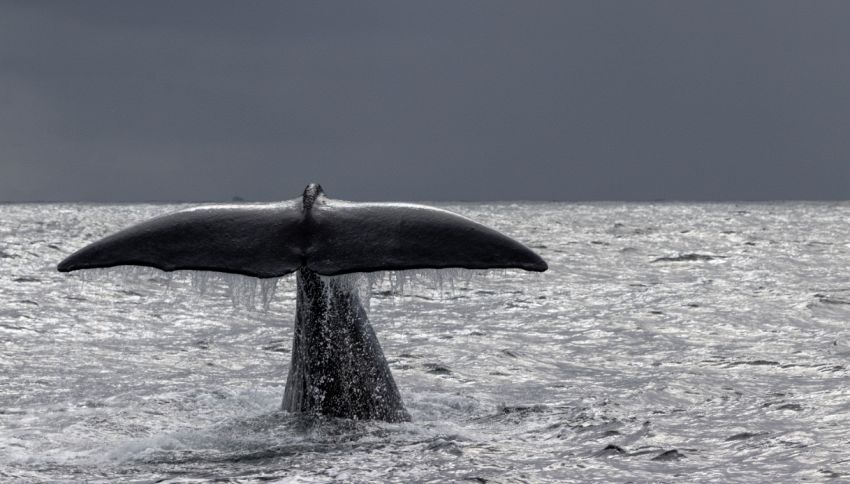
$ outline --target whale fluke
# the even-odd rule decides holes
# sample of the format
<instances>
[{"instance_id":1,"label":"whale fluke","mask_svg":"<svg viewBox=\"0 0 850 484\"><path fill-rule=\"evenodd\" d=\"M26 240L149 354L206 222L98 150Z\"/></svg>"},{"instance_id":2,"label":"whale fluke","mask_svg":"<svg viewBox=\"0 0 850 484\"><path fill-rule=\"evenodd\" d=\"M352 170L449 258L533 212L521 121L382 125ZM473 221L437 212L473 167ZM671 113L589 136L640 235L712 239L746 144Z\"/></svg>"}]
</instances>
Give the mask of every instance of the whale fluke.
<instances>
[{"instance_id":1,"label":"whale fluke","mask_svg":"<svg viewBox=\"0 0 850 484\"><path fill-rule=\"evenodd\" d=\"M516 268L532 271L546 271L547 265L538 255L511 238L462 216L443 210L422 205L391 203L359 203L326 198L319 185L310 185L301 198L276 203L215 205L184 210L152 219L119 232L89 245L66 258L58 266L59 271L134 265L148 266L167 271L182 270L204 270L234 273L263 278L283 276L305 267L321 275L388 270L457 268L475 269Z\"/></svg>"}]
</instances>

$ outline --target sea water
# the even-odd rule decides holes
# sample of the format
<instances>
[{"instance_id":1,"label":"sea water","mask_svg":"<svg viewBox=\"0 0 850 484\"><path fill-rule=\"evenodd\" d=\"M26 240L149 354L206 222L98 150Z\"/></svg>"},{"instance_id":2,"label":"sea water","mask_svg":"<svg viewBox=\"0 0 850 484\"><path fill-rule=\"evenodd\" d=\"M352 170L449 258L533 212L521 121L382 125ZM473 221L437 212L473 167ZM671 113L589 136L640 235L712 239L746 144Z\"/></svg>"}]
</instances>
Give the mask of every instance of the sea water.
<instances>
[{"instance_id":1,"label":"sea water","mask_svg":"<svg viewBox=\"0 0 850 484\"><path fill-rule=\"evenodd\" d=\"M367 275L345 280L369 299L369 314L413 422L393 424L295 416L279 410L289 363L295 304L294 276L262 281L243 277L133 269L94 274L55 272L56 263L80 247L136 222L183 207L176 205L0 204L0 482L204 482L209 480L323 482L788 482L850 479L850 203L750 203L697 204L665 203L503 203L439 205L502 231L531 247L550 264L544 275L502 270L496 274L435 273Z\"/></svg>"}]
</instances>

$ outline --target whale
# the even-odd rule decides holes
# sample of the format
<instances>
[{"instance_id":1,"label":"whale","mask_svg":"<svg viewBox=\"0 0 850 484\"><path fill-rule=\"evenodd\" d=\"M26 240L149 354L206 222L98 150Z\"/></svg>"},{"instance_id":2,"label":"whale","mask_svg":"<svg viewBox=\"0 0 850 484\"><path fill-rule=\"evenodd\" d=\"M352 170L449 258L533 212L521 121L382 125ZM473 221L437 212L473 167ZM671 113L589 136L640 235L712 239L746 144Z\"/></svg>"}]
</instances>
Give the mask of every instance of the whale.
<instances>
[{"instance_id":1,"label":"whale","mask_svg":"<svg viewBox=\"0 0 850 484\"><path fill-rule=\"evenodd\" d=\"M206 205L156 217L120 231L85 246L60 262L57 267L60 272L131 265L151 267L165 271L186 270L223 272L261 278L271 278L296 273L296 309L290 365L281 408L291 413L318 415L350 419L401 422L411 420L357 290L341 275L382 271L459 268L464 269L518 269L539 272L549 269L544 259L523 244L499 232L453 212L419 204L378 202L354 202L328 198L319 184L309 184L298 198L274 203Z\"/></svg>"}]
</instances>

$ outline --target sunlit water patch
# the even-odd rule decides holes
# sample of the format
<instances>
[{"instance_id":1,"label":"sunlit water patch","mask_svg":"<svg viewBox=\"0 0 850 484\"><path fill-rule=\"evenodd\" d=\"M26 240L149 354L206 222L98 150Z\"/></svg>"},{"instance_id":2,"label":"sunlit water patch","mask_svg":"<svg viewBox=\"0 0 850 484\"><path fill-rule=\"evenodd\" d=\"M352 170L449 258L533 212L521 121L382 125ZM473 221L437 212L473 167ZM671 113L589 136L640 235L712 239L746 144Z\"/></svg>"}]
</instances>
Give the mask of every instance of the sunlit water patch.
<instances>
[{"instance_id":1,"label":"sunlit water patch","mask_svg":"<svg viewBox=\"0 0 850 484\"><path fill-rule=\"evenodd\" d=\"M242 277L132 269L88 276L55 272L56 263L71 252L122 227L180 207L157 205L1 205L0 242L0 480L26 482L263 480L290 479L302 482L449 481L484 482L622 482L631 481L738 482L839 481L850 477L850 345L848 325L850 318L850 203L710 204L574 204L500 203L445 206L519 239L550 262L549 273L415 273L356 275L342 280L370 300L370 316L413 421L401 424L308 418L279 411L289 362L295 299L294 277L263 281Z\"/></svg>"}]
</instances>

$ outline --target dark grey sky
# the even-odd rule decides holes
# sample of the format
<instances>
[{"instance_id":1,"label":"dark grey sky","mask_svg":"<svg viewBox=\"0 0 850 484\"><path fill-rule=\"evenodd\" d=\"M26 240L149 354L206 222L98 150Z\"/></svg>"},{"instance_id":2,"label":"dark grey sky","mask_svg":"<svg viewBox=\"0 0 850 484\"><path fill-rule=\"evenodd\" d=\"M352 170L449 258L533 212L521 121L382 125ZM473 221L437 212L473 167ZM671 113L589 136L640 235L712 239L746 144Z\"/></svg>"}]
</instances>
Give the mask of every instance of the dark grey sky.
<instances>
[{"instance_id":1,"label":"dark grey sky","mask_svg":"<svg viewBox=\"0 0 850 484\"><path fill-rule=\"evenodd\" d=\"M524 1L316 2L110 1L7 2L0 3L0 200L227 200L238 194L251 201L293 198L311 181L322 183L331 196L359 200L850 199L850 1Z\"/></svg>"}]
</instances>

